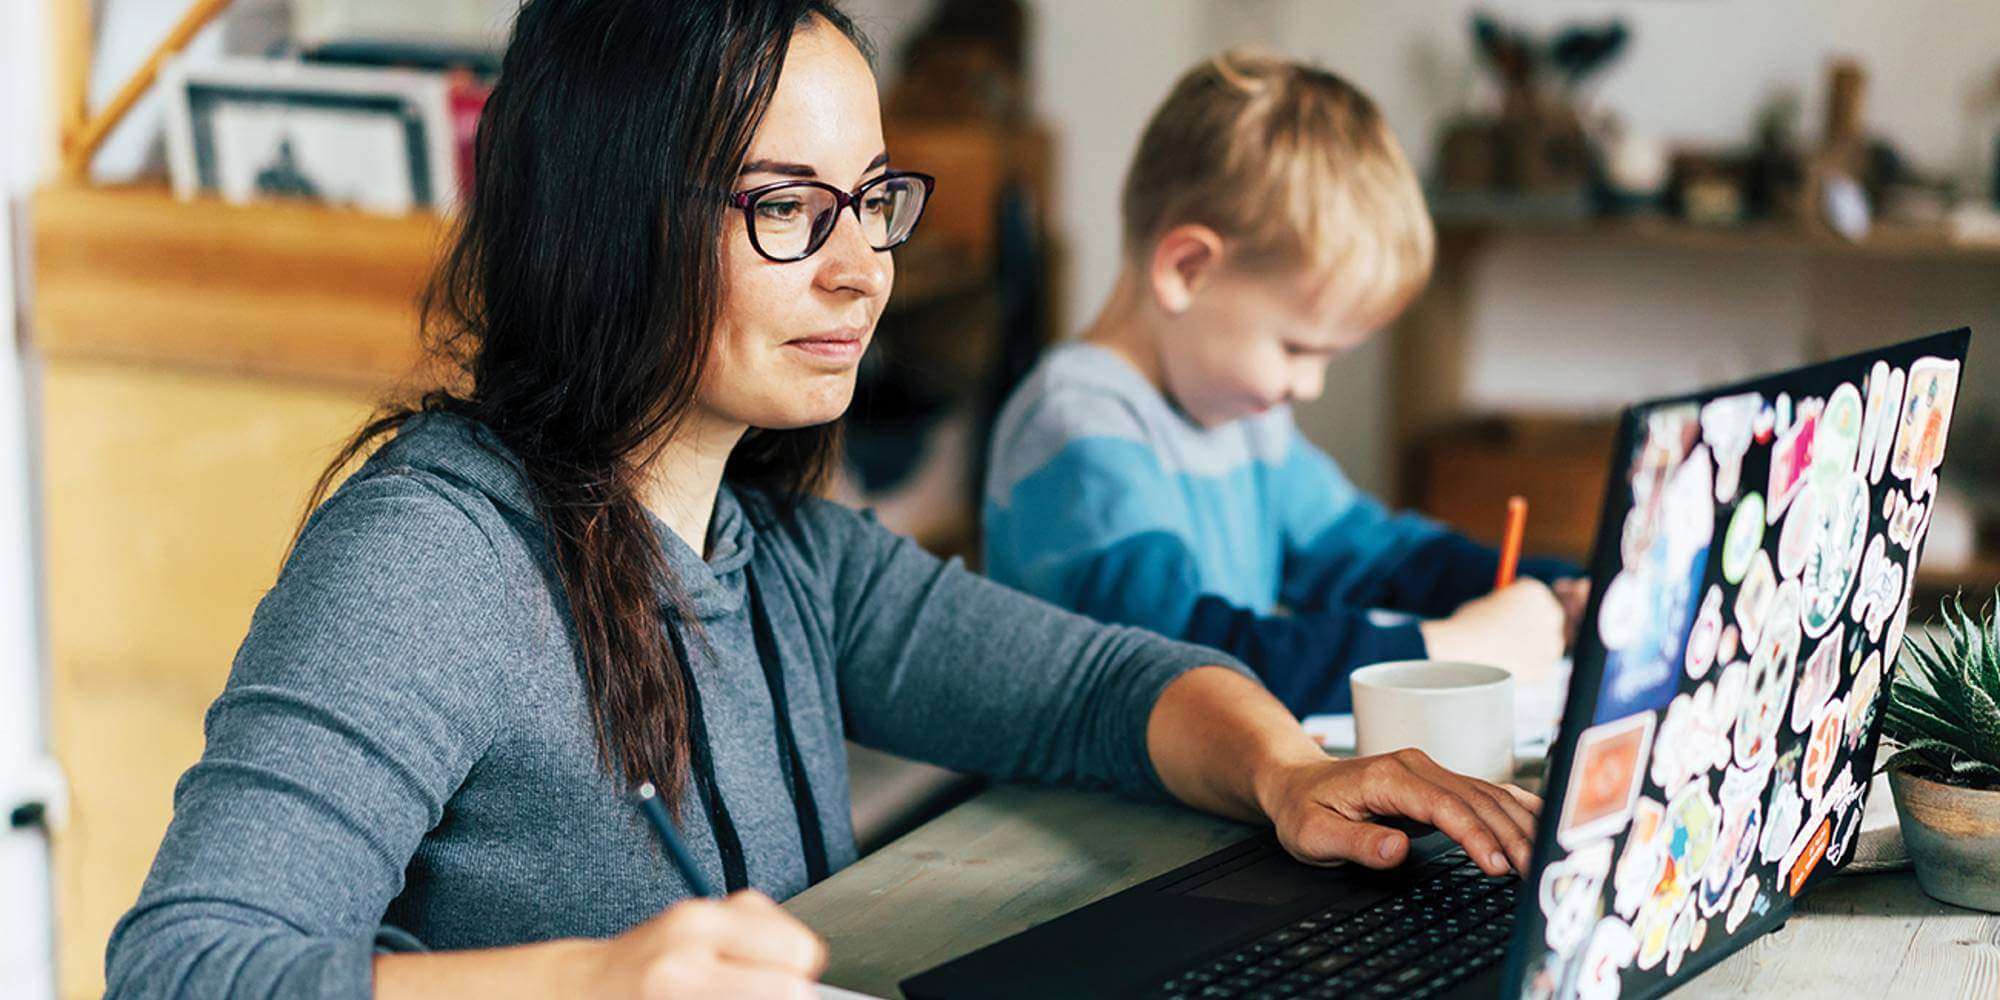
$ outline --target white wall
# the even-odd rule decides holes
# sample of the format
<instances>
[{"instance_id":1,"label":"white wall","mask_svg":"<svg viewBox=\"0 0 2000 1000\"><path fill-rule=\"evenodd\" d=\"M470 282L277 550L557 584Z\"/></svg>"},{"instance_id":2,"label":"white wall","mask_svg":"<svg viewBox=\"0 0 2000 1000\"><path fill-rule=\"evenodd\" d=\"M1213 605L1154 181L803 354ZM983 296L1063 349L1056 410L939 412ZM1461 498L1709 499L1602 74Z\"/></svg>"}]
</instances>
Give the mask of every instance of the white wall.
<instances>
[{"instance_id":1,"label":"white wall","mask_svg":"<svg viewBox=\"0 0 2000 1000\"><path fill-rule=\"evenodd\" d=\"M0 816L11 807L18 781L35 769L45 753L44 706L36 595L35 549L33 545L27 383L22 369L17 320L22 308L16 279L26 266L17 254L25 229L15 211L33 179L40 175L49 149L46 109L49 102L43 40L47 38L40 3L12 2L0 6ZM18 997L46 997L54 994L47 844L36 831L15 832L0 828L0 980Z\"/></svg>"},{"instance_id":2,"label":"white wall","mask_svg":"<svg viewBox=\"0 0 2000 1000\"><path fill-rule=\"evenodd\" d=\"M1422 169L1429 169L1437 127L1467 102L1491 98L1474 80L1468 22L1476 8L1545 32L1558 24L1622 18L1633 30L1633 42L1595 87L1595 107L1617 111L1638 133L1725 148L1746 143L1759 110L1772 96L1789 92L1801 100L1799 140L1809 144L1820 133L1827 63L1836 56L1857 57L1869 72L1866 123L1924 170L1961 173L1976 154L1966 106L2000 74L2000 4L1927 0L1890 4L1861 0L1719 0L1673 4L1632 0L1457 0L1419 4L1382 4L1358 0L1287 0L1278 34L1287 50L1339 70L1375 96ZM1717 259L1714 255L1612 248L1586 241L1503 239L1490 246L1474 281L1471 400L1477 407L1599 412L1643 396L1675 391L1792 363L1817 346L1859 347L1964 323L2000 327L2000 277L1962 268L1859 263L1827 265L1770 255ZM1913 294L1925 286L1947 298ZM1886 309L1883 295L1904 307Z\"/></svg>"}]
</instances>

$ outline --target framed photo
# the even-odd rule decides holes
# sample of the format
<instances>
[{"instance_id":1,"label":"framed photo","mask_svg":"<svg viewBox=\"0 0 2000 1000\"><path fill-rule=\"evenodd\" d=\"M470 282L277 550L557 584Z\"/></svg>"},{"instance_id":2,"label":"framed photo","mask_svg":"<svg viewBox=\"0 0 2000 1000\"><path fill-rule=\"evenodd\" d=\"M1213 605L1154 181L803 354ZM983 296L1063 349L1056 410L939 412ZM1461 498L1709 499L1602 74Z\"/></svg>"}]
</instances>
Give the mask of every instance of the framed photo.
<instances>
[{"instance_id":1,"label":"framed photo","mask_svg":"<svg viewBox=\"0 0 2000 1000\"><path fill-rule=\"evenodd\" d=\"M195 65L177 61L167 69L167 152L175 192L184 200L206 192L236 203L275 198L298 198L385 214L403 214L419 209L450 210L461 188L448 75L397 69L311 65L289 60L232 59Z\"/></svg>"}]
</instances>

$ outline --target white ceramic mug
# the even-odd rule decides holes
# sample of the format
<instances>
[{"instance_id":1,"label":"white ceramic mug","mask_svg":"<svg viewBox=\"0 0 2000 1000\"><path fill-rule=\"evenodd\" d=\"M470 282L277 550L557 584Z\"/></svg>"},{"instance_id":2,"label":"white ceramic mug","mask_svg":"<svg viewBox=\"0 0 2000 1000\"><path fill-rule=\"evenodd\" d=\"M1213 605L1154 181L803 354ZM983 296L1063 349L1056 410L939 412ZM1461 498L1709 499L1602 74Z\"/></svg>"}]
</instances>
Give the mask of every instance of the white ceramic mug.
<instances>
[{"instance_id":1,"label":"white ceramic mug","mask_svg":"<svg viewBox=\"0 0 2000 1000\"><path fill-rule=\"evenodd\" d=\"M1354 671L1350 678L1354 707L1357 755L1373 755L1413 746L1423 751L1447 769L1493 782L1510 781L1514 775L1514 677L1505 670L1487 665L1431 660L1410 660L1376 664Z\"/></svg>"}]
</instances>

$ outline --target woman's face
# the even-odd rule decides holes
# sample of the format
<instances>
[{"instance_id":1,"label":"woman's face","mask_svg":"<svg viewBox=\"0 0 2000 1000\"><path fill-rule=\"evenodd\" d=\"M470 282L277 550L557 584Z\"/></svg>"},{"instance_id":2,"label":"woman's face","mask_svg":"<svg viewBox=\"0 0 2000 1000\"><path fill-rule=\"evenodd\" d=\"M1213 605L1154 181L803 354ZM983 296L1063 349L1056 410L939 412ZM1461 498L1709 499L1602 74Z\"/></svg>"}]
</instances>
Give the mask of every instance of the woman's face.
<instances>
[{"instance_id":1,"label":"woman's face","mask_svg":"<svg viewBox=\"0 0 2000 1000\"><path fill-rule=\"evenodd\" d=\"M701 413L723 424L786 430L838 419L851 401L857 369L890 291L894 271L890 254L872 249L852 211L840 211L836 228L817 252L799 262L775 263L753 249L741 211L722 208L729 214L723 230L724 289L721 319L695 401ZM876 83L864 57L840 31L818 22L794 35L778 83L733 190L796 179L819 180L848 192L887 170Z\"/></svg>"}]
</instances>

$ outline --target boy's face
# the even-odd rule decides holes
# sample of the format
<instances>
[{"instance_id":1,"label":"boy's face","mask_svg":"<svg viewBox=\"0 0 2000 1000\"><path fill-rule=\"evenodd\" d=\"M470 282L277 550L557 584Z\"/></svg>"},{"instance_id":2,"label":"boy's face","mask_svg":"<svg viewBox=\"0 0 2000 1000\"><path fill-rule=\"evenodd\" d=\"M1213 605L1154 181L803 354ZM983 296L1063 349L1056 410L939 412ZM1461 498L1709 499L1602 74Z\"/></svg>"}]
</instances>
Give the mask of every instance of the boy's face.
<instances>
[{"instance_id":1,"label":"boy's face","mask_svg":"<svg viewBox=\"0 0 2000 1000\"><path fill-rule=\"evenodd\" d=\"M1185 308L1174 315L1161 331L1160 366L1167 393L1196 423L1212 428L1289 403L1317 399L1323 388L1326 368L1332 359L1364 343L1372 331L1360 323L1351 300L1337 285L1314 273L1254 271L1224 264L1211 271L1190 294Z\"/></svg>"}]
</instances>

